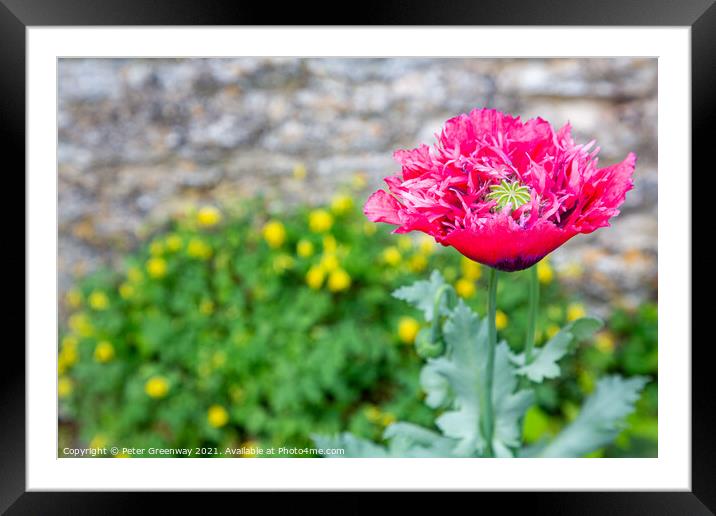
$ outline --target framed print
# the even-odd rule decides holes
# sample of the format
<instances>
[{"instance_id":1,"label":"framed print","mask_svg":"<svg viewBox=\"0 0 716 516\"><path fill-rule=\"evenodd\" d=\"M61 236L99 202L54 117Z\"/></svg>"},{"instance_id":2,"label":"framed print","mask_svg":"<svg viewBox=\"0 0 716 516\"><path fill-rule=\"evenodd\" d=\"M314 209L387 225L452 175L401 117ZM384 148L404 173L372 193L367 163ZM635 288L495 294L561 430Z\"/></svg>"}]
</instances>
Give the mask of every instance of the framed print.
<instances>
[{"instance_id":1,"label":"framed print","mask_svg":"<svg viewBox=\"0 0 716 516\"><path fill-rule=\"evenodd\" d=\"M145 5L2 1L3 140L26 173L26 346L11 348L15 369L3 379L8 421L2 431L2 508L14 513L126 512L135 491L414 491L527 492L516 498L554 513L712 514L715 505L705 348L692 339L692 169L705 159L707 125L713 112L715 7L709 2L552 5L548 13L538 5L461 4L455 9L388 3L319 25L309 17L233 4L222 11L190 2Z\"/></svg>"}]
</instances>

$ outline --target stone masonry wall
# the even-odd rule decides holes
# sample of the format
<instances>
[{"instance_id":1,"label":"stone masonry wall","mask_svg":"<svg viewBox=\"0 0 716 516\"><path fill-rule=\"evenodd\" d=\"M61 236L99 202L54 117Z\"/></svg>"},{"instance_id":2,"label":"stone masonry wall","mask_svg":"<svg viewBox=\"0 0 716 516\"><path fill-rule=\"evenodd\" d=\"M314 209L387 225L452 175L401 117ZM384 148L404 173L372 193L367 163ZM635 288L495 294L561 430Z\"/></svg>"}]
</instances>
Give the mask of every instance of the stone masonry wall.
<instances>
[{"instance_id":1,"label":"stone masonry wall","mask_svg":"<svg viewBox=\"0 0 716 516\"><path fill-rule=\"evenodd\" d=\"M636 185L612 228L576 238L553 255L554 266L569 271L578 266L586 272L574 284L597 303L608 299L630 304L655 294L657 238L657 64L655 59L367 59L225 58L217 59L61 59L59 66L59 268L61 293L71 284L73 275L84 273L103 263L114 264L146 232L188 206L209 202L224 205L240 202L241 197L262 193L278 207L298 201L324 202L358 170L366 173L371 187L379 187L382 177L398 171L391 157L393 150L433 141L433 135L447 118L477 107L492 107L526 117L541 116L556 125L571 121L577 141L596 139L601 147L600 162L603 166L621 160L631 149L638 154ZM291 174L297 164L305 164L308 176L301 182Z\"/></svg>"}]
</instances>

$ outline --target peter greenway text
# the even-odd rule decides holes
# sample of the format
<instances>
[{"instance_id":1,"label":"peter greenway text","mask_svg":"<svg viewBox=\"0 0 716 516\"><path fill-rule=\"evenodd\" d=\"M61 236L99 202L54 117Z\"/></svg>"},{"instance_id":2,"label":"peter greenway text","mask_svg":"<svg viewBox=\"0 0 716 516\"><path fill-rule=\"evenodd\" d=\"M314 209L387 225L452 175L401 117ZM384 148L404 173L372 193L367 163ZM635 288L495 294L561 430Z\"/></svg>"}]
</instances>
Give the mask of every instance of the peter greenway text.
<instances>
[{"instance_id":1,"label":"peter greenway text","mask_svg":"<svg viewBox=\"0 0 716 516\"><path fill-rule=\"evenodd\" d=\"M161 448L151 447L147 448L127 447L115 447L76 448L66 447L62 450L65 457L146 457L150 456L167 457L208 457L212 456L261 457L272 457L301 456L306 457L317 456L344 455L346 451L342 448L281 447L269 447L249 446L220 448L216 447L176 448Z\"/></svg>"}]
</instances>

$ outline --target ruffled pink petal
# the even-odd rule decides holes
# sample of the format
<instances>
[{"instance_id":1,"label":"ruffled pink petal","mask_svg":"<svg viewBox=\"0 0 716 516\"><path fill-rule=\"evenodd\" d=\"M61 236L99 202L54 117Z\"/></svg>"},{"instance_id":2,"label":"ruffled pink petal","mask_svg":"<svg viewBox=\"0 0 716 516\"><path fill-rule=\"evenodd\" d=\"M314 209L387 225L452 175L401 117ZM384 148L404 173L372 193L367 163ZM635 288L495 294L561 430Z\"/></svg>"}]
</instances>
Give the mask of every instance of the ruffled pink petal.
<instances>
[{"instance_id":1,"label":"ruffled pink petal","mask_svg":"<svg viewBox=\"0 0 716 516\"><path fill-rule=\"evenodd\" d=\"M432 168L433 164L432 158L430 154L430 148L426 145L421 145L415 149L409 150L401 150L395 151L393 155L394 159L402 165L402 175L404 180L408 180L413 178L418 177L427 172Z\"/></svg>"},{"instance_id":2,"label":"ruffled pink petal","mask_svg":"<svg viewBox=\"0 0 716 516\"><path fill-rule=\"evenodd\" d=\"M365 203L363 212L370 221L375 222L383 222L391 224L400 224L401 220L399 215L400 205L390 194L383 190L378 190L371 195Z\"/></svg>"},{"instance_id":3,"label":"ruffled pink petal","mask_svg":"<svg viewBox=\"0 0 716 516\"><path fill-rule=\"evenodd\" d=\"M401 165L401 173L387 178L388 191L378 191L368 199L364 211L369 220L397 225L396 232L422 231L474 260L502 270L519 270L530 266L578 233L588 233L609 224L609 219L618 214L626 194L633 186L632 179L636 157L630 153L623 162L601 169L597 167L598 146L574 144L568 123L556 132L547 121L537 118L526 121L492 109L479 109L447 120L433 147L422 145L414 149L397 151L394 156ZM517 209L495 210L495 200L489 197L490 188L503 181L520 184L530 191L530 201Z\"/></svg>"},{"instance_id":4,"label":"ruffled pink petal","mask_svg":"<svg viewBox=\"0 0 716 516\"><path fill-rule=\"evenodd\" d=\"M527 229L517 226L507 217L502 217L491 220L479 228L471 229L456 229L439 241L444 245L453 247L465 256L472 260L503 271L516 271L530 267L571 238L577 233L572 230L563 229L543 220Z\"/></svg>"},{"instance_id":5,"label":"ruffled pink petal","mask_svg":"<svg viewBox=\"0 0 716 516\"><path fill-rule=\"evenodd\" d=\"M581 233L589 233L599 228L609 226L609 219L619 214L619 208L625 200L627 192L633 188L632 176L636 165L636 157L635 153L630 153L622 162L597 170L594 175L582 190L583 201L580 216L576 218L574 225Z\"/></svg>"}]
</instances>

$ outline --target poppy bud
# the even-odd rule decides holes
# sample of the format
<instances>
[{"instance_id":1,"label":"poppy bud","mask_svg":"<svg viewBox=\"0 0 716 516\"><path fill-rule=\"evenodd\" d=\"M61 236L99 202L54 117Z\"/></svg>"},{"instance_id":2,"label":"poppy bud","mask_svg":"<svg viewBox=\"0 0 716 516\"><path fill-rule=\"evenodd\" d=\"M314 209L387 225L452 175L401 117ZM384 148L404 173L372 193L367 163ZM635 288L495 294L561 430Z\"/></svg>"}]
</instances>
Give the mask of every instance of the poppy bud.
<instances>
[{"instance_id":1,"label":"poppy bud","mask_svg":"<svg viewBox=\"0 0 716 516\"><path fill-rule=\"evenodd\" d=\"M416 352L422 359L436 358L442 355L446 349L442 338L438 335L438 339L434 339L434 332L429 328L424 328L417 335L415 343Z\"/></svg>"}]
</instances>

